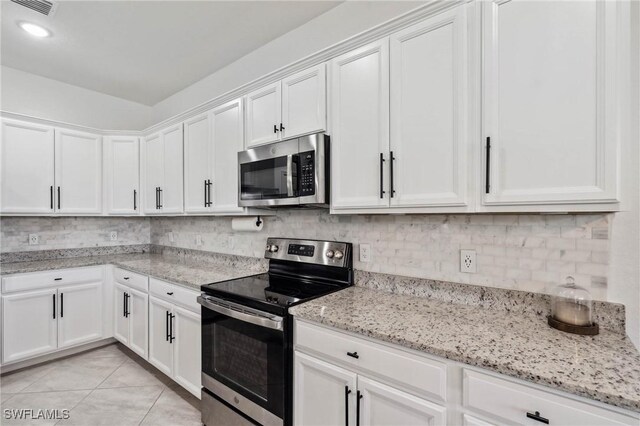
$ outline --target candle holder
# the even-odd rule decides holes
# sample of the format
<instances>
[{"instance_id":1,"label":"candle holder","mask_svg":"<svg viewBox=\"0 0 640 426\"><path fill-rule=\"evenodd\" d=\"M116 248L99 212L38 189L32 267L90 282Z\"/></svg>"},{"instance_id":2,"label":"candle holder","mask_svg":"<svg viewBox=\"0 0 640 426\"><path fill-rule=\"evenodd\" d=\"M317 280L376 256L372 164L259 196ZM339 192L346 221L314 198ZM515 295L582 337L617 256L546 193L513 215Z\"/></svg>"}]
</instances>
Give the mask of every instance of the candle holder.
<instances>
[{"instance_id":1,"label":"candle holder","mask_svg":"<svg viewBox=\"0 0 640 426\"><path fill-rule=\"evenodd\" d=\"M588 290L575 284L574 277L568 276L565 284L559 285L555 290L551 300L551 314L548 318L548 324L552 327L565 332L582 335L596 335L600 332L597 324L593 322L593 305L592 298Z\"/></svg>"}]
</instances>

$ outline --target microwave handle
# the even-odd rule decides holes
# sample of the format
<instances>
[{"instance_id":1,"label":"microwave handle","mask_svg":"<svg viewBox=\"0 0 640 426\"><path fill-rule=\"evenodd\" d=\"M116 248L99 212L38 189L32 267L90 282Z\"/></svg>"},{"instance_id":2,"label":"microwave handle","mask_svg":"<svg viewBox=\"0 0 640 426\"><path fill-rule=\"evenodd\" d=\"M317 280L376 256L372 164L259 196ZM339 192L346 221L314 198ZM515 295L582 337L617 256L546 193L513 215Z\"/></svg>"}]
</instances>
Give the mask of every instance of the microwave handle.
<instances>
[{"instance_id":1,"label":"microwave handle","mask_svg":"<svg viewBox=\"0 0 640 426\"><path fill-rule=\"evenodd\" d=\"M283 317L273 316L273 319L260 315L252 315L249 308L242 307L243 311L238 310L233 308L231 303L228 304L219 302L215 299L205 296L197 296L197 302L204 307L213 311L232 318L259 326L276 330L283 330Z\"/></svg>"},{"instance_id":2,"label":"microwave handle","mask_svg":"<svg viewBox=\"0 0 640 426\"><path fill-rule=\"evenodd\" d=\"M288 197L292 197L294 196L293 185L293 155L288 155L287 158L287 167L286 171L287 175L287 195Z\"/></svg>"}]
</instances>

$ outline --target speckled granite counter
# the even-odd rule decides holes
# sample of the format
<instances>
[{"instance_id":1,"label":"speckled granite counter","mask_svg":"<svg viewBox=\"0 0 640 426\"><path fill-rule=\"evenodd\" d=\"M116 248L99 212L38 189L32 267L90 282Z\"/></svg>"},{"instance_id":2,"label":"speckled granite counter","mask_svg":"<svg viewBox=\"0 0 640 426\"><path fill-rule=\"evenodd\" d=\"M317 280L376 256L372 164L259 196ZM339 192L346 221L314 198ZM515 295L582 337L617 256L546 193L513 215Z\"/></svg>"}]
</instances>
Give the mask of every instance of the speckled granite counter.
<instances>
[{"instance_id":1,"label":"speckled granite counter","mask_svg":"<svg viewBox=\"0 0 640 426\"><path fill-rule=\"evenodd\" d=\"M112 264L125 269L159 279L164 280L197 290L204 284L256 274L266 271L265 264L258 259L244 258L240 261L238 257L229 256L219 257L219 262L202 262L184 257L164 256L160 254L148 254L132 253L130 254L122 254L87 256L5 263L0 264L0 275L4 275L99 265Z\"/></svg>"},{"instance_id":2,"label":"speckled granite counter","mask_svg":"<svg viewBox=\"0 0 640 426\"><path fill-rule=\"evenodd\" d=\"M635 411L640 413L640 354L626 336L603 329L600 335L591 337L567 334L550 328L543 319L528 315L517 314L431 299L401 295L360 287L352 287L292 308L292 313L297 317L475 366L487 369Z\"/></svg>"}]
</instances>

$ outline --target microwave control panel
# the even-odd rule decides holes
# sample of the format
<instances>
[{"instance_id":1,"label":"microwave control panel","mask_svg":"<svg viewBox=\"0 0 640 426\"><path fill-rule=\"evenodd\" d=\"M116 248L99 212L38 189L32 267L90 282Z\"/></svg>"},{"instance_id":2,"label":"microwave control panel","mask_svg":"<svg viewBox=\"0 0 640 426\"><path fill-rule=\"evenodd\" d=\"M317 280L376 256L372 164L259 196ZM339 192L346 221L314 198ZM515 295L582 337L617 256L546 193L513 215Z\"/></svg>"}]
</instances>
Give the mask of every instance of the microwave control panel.
<instances>
[{"instance_id":1,"label":"microwave control panel","mask_svg":"<svg viewBox=\"0 0 640 426\"><path fill-rule=\"evenodd\" d=\"M300 170L299 178L300 180L300 196L304 196L315 195L315 151L307 151L299 154Z\"/></svg>"}]
</instances>

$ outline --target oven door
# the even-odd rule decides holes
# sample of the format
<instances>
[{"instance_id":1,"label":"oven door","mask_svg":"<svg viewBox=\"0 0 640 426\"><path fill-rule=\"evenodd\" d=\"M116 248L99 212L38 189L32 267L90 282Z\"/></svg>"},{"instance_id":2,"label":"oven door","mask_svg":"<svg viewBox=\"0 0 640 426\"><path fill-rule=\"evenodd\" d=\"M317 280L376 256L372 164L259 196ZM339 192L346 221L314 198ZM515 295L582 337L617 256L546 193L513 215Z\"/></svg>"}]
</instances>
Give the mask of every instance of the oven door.
<instances>
[{"instance_id":1,"label":"oven door","mask_svg":"<svg viewBox=\"0 0 640 426\"><path fill-rule=\"evenodd\" d=\"M298 174L299 168L298 139L280 142L244 151L238 154L239 166L239 206L265 206L294 205L299 204L299 189Z\"/></svg>"},{"instance_id":2,"label":"oven door","mask_svg":"<svg viewBox=\"0 0 640 426\"><path fill-rule=\"evenodd\" d=\"M285 406L286 361L283 318L204 294L197 299L202 306L202 358L203 386L234 408L264 425L282 425Z\"/></svg>"}]
</instances>

